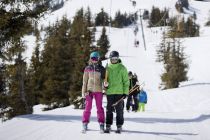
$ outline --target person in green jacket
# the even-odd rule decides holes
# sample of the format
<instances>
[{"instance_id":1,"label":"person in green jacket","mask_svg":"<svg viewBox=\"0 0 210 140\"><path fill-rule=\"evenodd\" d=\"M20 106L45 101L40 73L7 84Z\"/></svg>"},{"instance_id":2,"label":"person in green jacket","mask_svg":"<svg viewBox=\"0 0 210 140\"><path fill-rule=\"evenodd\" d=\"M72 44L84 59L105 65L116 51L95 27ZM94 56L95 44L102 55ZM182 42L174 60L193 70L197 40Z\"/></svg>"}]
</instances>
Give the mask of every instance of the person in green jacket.
<instances>
[{"instance_id":1,"label":"person in green jacket","mask_svg":"<svg viewBox=\"0 0 210 140\"><path fill-rule=\"evenodd\" d=\"M113 112L115 108L116 114L116 119L117 131L115 132L119 133L121 132L123 123L124 123L124 100L123 100L117 104L113 109L113 106L111 106L122 98L125 99L127 96L129 92L129 80L126 67L122 64L120 59L119 58L119 53L116 51L112 51L109 56L110 60L111 63L107 66L106 71L106 77L104 82L104 86L107 90L106 91L107 99L106 118L106 126L105 133L109 133L111 129L111 125L113 124Z\"/></svg>"}]
</instances>

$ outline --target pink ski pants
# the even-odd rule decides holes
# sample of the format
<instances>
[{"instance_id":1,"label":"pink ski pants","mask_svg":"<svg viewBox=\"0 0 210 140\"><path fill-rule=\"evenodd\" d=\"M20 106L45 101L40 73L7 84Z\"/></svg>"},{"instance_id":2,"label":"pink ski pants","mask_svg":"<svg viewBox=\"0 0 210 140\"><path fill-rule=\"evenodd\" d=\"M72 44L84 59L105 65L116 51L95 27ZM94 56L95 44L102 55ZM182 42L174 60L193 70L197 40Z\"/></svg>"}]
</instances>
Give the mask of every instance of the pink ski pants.
<instances>
[{"instance_id":1,"label":"pink ski pants","mask_svg":"<svg viewBox=\"0 0 210 140\"><path fill-rule=\"evenodd\" d=\"M102 106L103 94L100 92L94 92L90 93L90 94L86 96L85 103L85 109L83 113L83 115L82 122L85 123L89 123L91 113L92 105L93 98L94 98L96 102L97 114L98 122L100 123L104 123L105 118L104 114L104 110Z\"/></svg>"}]
</instances>

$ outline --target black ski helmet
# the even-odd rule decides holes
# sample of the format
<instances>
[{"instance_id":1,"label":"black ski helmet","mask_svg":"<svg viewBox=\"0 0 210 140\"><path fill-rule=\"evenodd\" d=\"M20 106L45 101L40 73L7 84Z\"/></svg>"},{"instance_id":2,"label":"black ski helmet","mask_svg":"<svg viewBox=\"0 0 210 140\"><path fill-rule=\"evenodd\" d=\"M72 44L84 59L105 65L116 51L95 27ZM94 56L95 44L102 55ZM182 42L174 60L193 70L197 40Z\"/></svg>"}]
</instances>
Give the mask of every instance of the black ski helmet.
<instances>
[{"instance_id":1,"label":"black ski helmet","mask_svg":"<svg viewBox=\"0 0 210 140\"><path fill-rule=\"evenodd\" d=\"M119 57L119 53L117 51L113 51L111 52L110 53L109 58L115 57Z\"/></svg>"},{"instance_id":2,"label":"black ski helmet","mask_svg":"<svg viewBox=\"0 0 210 140\"><path fill-rule=\"evenodd\" d=\"M132 72L130 71L129 70L128 75L132 75Z\"/></svg>"}]
</instances>

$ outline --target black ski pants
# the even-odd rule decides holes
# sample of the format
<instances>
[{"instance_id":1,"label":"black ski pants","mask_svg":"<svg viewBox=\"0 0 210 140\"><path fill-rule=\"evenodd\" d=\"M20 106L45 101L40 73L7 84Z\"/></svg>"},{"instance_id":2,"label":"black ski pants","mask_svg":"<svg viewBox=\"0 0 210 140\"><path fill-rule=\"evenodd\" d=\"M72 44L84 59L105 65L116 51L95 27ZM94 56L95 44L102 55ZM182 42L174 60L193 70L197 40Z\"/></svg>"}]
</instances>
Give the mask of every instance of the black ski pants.
<instances>
[{"instance_id":1,"label":"black ski pants","mask_svg":"<svg viewBox=\"0 0 210 140\"><path fill-rule=\"evenodd\" d=\"M113 123L113 113L115 110L116 114L116 125L118 126L122 126L124 122L124 100L123 100L120 102L114 107L112 107L112 105L122 98L123 95L118 95L114 94L116 95L107 95L107 101L106 116L106 125L112 125Z\"/></svg>"},{"instance_id":2,"label":"black ski pants","mask_svg":"<svg viewBox=\"0 0 210 140\"><path fill-rule=\"evenodd\" d=\"M126 110L130 110L130 106L132 106L132 111L137 111L138 109L138 98L137 97L138 93L132 93L128 96L126 106ZM132 104L132 101L134 101L134 104Z\"/></svg>"}]
</instances>

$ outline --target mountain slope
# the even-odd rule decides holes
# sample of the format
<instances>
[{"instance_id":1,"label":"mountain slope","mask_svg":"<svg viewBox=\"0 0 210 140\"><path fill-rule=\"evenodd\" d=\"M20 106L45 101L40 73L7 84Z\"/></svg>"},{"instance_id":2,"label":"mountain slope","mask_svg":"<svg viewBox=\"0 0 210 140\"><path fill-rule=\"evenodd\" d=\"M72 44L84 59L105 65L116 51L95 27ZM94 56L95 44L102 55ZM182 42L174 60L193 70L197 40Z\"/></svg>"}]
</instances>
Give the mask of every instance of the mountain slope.
<instances>
[{"instance_id":1,"label":"mountain slope","mask_svg":"<svg viewBox=\"0 0 210 140\"><path fill-rule=\"evenodd\" d=\"M201 27L201 37L186 38L182 39L185 52L188 57L189 67L188 77L190 81L182 82L180 88L167 90L163 91L159 91L158 87L160 83L160 75L163 70L161 63L155 62L156 56L156 46L161 42L161 33L164 28L147 28L147 23L143 22L146 40L146 51L144 50L141 29L135 38L133 32L134 28L132 26L121 29L107 27L107 33L109 37L111 46L111 50L119 50L123 64L130 70L138 74L140 82L146 82L145 89L148 94L148 102L145 112L131 113L125 112L125 123L123 127L123 133L120 135L114 133L108 134L99 134L99 127L97 121L95 103L93 106L91 121L89 125L90 131L85 135L81 133L82 122L81 122L82 110L75 110L72 106L43 112L41 111L42 105L34 106L34 114L16 117L11 120L0 124L0 139L5 140L59 140L79 139L77 140L90 139L97 140L118 139L125 140L130 139L169 140L173 139L178 140L182 139L199 140L203 140L210 139L209 131L210 119L210 63L208 60L210 52L210 27L203 27L207 19L210 3L191 0L189 14L193 10L197 11L198 19L197 21ZM175 0L161 0L161 2L156 0L138 0L136 8L133 8L132 3L128 0L110 0L106 1L102 0L70 0L65 2L64 7L47 16L40 24L48 25L49 22L54 22L57 18L61 18L65 14L71 19L76 11L83 6L86 8L89 4L91 10L94 14L100 11L101 7L104 7L105 11L109 13L111 4L111 15L114 16L115 12L119 10L132 12L139 8L150 8L154 5L160 7L169 7L172 15L176 15L177 13L174 7ZM102 27L97 27L96 38L100 37ZM29 36L27 40L30 46L34 41L34 37ZM134 40L139 39L140 45L138 48L134 47ZM105 96L103 106L106 107L106 99ZM28 50L27 55L29 58L31 52ZM112 129L116 129L115 122Z\"/></svg>"}]
</instances>

